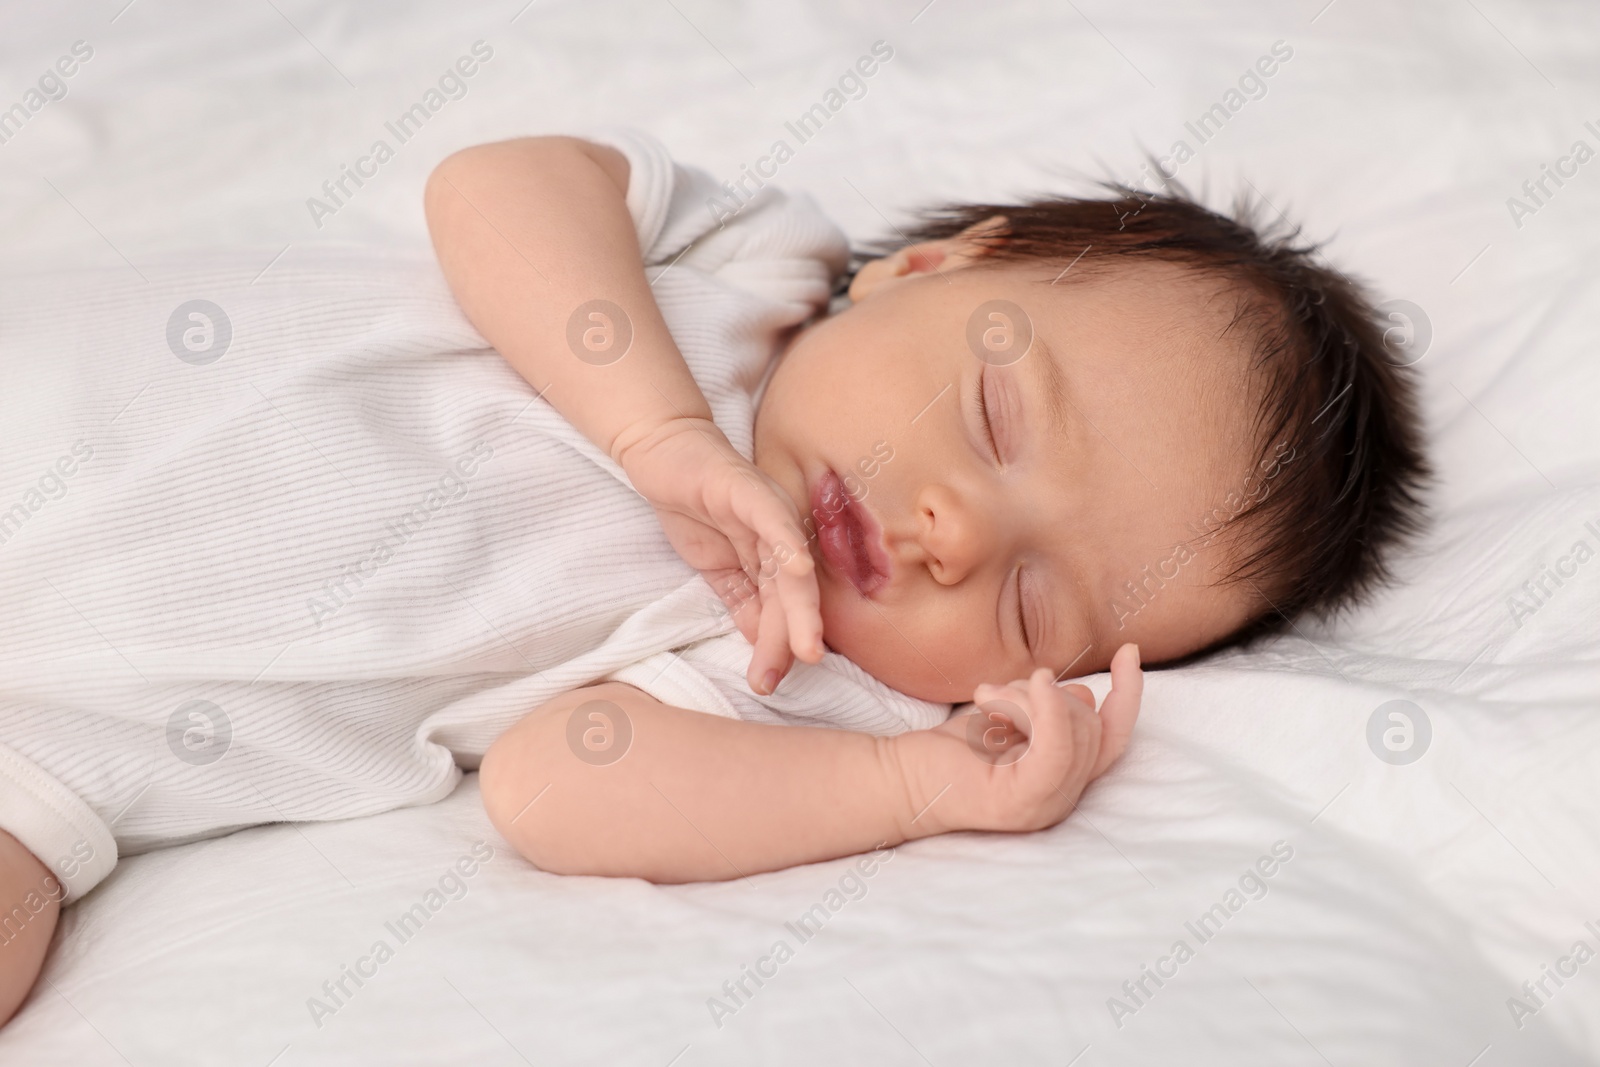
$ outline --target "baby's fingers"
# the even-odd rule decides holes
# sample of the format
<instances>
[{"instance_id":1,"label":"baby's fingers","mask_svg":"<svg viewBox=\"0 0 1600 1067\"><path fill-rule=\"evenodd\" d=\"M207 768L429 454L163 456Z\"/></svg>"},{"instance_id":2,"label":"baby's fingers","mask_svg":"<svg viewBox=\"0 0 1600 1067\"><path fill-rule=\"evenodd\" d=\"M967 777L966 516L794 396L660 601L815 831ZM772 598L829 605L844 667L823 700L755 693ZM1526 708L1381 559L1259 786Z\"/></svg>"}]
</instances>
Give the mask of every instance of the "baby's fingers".
<instances>
[{"instance_id":1,"label":"baby's fingers","mask_svg":"<svg viewBox=\"0 0 1600 1067\"><path fill-rule=\"evenodd\" d=\"M1139 713L1142 694L1143 680L1138 645L1124 644L1111 661L1112 687L1100 708L1101 732L1099 752L1090 778L1097 777L1121 756L1127 745Z\"/></svg>"},{"instance_id":2,"label":"baby's fingers","mask_svg":"<svg viewBox=\"0 0 1600 1067\"><path fill-rule=\"evenodd\" d=\"M776 591L786 619L786 630L794 656L811 663L820 662L823 653L822 638L823 631L820 610L820 592L815 573L815 563L804 540L793 543L779 542L772 549L776 559L782 560L776 575Z\"/></svg>"},{"instance_id":3,"label":"baby's fingers","mask_svg":"<svg viewBox=\"0 0 1600 1067\"><path fill-rule=\"evenodd\" d=\"M784 610L773 586L769 584L761 589L760 621L747 678L753 692L760 695L769 695L792 665Z\"/></svg>"},{"instance_id":4,"label":"baby's fingers","mask_svg":"<svg viewBox=\"0 0 1600 1067\"><path fill-rule=\"evenodd\" d=\"M786 618L786 630L794 655L808 662L819 662L823 654L819 591L806 536L799 523L794 506L784 490L763 473L752 469L738 486L731 500L732 518L746 533L754 535L759 559L754 573L762 584L772 581Z\"/></svg>"},{"instance_id":5,"label":"baby's fingers","mask_svg":"<svg viewBox=\"0 0 1600 1067\"><path fill-rule=\"evenodd\" d=\"M1017 763L1025 777L1036 782L1039 789L1047 790L1064 775L1081 743L1076 735L1069 711L1061 707L1059 692L1053 690L1050 671L1041 667L1030 677L1004 686L980 685L974 695L981 713L992 718L1000 714L1012 722L1016 736L1012 741L1012 748L1025 741L1027 749L1012 755L1005 763Z\"/></svg>"}]
</instances>

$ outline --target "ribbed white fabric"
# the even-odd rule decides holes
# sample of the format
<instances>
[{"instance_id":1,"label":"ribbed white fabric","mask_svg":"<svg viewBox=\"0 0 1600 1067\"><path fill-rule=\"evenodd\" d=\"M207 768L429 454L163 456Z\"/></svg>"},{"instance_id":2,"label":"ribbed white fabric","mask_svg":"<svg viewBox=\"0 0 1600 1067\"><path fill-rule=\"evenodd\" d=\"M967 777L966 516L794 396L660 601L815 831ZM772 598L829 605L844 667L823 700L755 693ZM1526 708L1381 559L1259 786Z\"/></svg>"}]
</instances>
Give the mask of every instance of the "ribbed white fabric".
<instances>
[{"instance_id":1,"label":"ribbed white fabric","mask_svg":"<svg viewBox=\"0 0 1600 1067\"><path fill-rule=\"evenodd\" d=\"M465 321L432 260L373 250L289 254L263 273L265 256L231 254L130 269L8 280L0 294L0 401L7 440L0 469L0 824L61 874L71 901L108 874L118 856L266 822L346 818L441 799L504 729L550 696L610 676L671 703L723 715L891 732L937 724L950 709L896 693L832 652L815 668L800 663L772 697L755 697L743 682L751 651L706 583L673 552L652 511L612 462L565 421ZM755 405L782 332L824 306L847 243L808 198L767 190L720 229L706 205L717 187L707 174L675 165L654 139L614 129L587 133L624 151L632 166L628 203L666 320L730 441L750 457ZM175 310L197 298L214 302L232 325L227 351L204 365L179 358L167 337Z\"/></svg>"}]
</instances>

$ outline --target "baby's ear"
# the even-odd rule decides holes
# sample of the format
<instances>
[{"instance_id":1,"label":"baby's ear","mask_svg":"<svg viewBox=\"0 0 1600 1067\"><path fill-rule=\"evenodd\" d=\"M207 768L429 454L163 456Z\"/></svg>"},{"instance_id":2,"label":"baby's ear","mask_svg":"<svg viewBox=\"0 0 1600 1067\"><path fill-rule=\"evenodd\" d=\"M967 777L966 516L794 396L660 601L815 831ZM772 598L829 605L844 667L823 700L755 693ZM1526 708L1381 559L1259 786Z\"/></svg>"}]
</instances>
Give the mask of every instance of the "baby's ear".
<instances>
[{"instance_id":1,"label":"baby's ear","mask_svg":"<svg viewBox=\"0 0 1600 1067\"><path fill-rule=\"evenodd\" d=\"M1008 221L1004 216L997 215L969 227L952 237L909 245L888 256L868 262L861 267L852 281L849 291L850 300L859 302L884 287L912 277L928 273L942 273L968 266L992 254L996 244L991 240L984 240L1004 231Z\"/></svg>"}]
</instances>

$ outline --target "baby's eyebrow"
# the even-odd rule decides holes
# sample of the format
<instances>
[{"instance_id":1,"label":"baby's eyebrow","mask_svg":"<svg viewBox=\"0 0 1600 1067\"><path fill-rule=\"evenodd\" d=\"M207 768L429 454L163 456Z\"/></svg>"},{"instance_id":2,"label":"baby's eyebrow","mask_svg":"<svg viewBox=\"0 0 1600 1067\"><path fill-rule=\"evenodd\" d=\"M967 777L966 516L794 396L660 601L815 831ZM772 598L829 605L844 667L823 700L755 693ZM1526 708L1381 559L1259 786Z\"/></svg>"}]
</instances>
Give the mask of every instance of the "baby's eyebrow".
<instances>
[{"instance_id":1,"label":"baby's eyebrow","mask_svg":"<svg viewBox=\"0 0 1600 1067\"><path fill-rule=\"evenodd\" d=\"M1067 376L1041 333L1035 332L1030 353L1037 353L1040 368L1037 374L1043 379L1045 400L1053 426L1065 428L1069 421L1069 408L1077 408L1073 402Z\"/></svg>"}]
</instances>

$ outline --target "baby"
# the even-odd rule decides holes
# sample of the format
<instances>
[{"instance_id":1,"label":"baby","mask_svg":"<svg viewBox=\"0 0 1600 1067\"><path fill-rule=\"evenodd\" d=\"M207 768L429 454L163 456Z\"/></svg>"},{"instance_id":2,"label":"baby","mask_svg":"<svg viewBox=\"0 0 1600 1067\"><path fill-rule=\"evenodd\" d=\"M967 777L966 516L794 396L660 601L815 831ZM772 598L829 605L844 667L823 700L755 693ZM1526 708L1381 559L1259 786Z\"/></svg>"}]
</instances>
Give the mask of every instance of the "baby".
<instances>
[{"instance_id":1,"label":"baby","mask_svg":"<svg viewBox=\"0 0 1600 1067\"><path fill-rule=\"evenodd\" d=\"M618 683L566 693L504 733L482 762L483 800L499 831L541 869L677 880L734 877L958 829L1031 830L1056 824L1125 747L1139 707L1140 655L1167 662L1281 628L1301 609L1343 606L1382 574L1380 551L1413 527L1422 468L1411 392L1358 290L1297 247L1271 242L1178 196L953 207L934 216L893 252L863 264L849 283L850 308L808 324L787 342L756 414L753 464L723 440L652 301L625 216L629 163L614 149L578 142L531 140L478 147L446 161L429 185L429 216L437 252L461 305L494 346L616 460L657 509L676 547L712 581L771 575L754 598L730 597L755 645L748 676L757 692L770 692L795 656L816 663L826 644L900 691L936 701L976 700L984 713L888 738L834 731L782 730L684 712ZM600 292L631 311L630 357L597 368L560 350L561 310ZM562 750L571 711L586 705L621 715L631 726L630 758L596 768ZM535 286L517 247L564 251L564 277ZM1110 668L1113 686L1098 714L1085 686L1054 687L1053 678ZM886 463L878 439L889 426L910 428Z\"/></svg>"},{"instance_id":2,"label":"baby","mask_svg":"<svg viewBox=\"0 0 1600 1067\"><path fill-rule=\"evenodd\" d=\"M474 765L489 818L515 848L543 870L677 881L732 878L961 829L1027 831L1056 824L1126 747L1140 706L1141 662L1178 662L1352 603L1385 574L1383 555L1415 527L1424 468L1411 384L1360 291L1302 248L1211 213L1178 193L944 208L852 273L846 308L824 314L848 263L844 237L804 198L746 186L731 216L721 187L638 134L510 140L457 152L434 171L424 200L439 266L470 329L430 274L340 260L304 272L317 298L251 269L204 268L217 300L180 303L149 366L107 360L89 328L39 376L65 375L84 409L116 415L70 495L6 534L0 589L17 608L0 629L6 679L0 701L0 1019L9 1018L36 978L58 914L132 852L280 819L337 819L440 798ZM5 306L12 345L45 344L71 300L42 283ZM75 433L37 405L13 416L40 445L14 461L19 472ZM148 304L159 280L95 289L95 315ZM438 483L381 543L371 533L432 479ZM1055 682L1110 669L1112 687L1097 711L1089 688ZM132 314L106 337L142 336ZM230 352L223 328L265 358Z\"/></svg>"}]
</instances>

